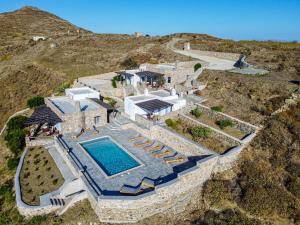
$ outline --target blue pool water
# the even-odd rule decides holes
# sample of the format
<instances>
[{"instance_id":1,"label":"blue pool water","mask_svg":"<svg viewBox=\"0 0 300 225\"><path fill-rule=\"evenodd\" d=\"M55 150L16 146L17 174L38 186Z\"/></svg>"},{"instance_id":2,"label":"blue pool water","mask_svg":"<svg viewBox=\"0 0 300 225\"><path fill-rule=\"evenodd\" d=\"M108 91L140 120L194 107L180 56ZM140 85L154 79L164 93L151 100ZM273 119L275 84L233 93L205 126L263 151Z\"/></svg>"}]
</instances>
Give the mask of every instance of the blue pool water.
<instances>
[{"instance_id":1,"label":"blue pool water","mask_svg":"<svg viewBox=\"0 0 300 225\"><path fill-rule=\"evenodd\" d=\"M107 175L110 176L114 175L127 170L131 169L140 165L136 160L127 153L109 138L105 137L106 138L102 138L93 140L86 142L80 144L87 152L96 162Z\"/></svg>"}]
</instances>

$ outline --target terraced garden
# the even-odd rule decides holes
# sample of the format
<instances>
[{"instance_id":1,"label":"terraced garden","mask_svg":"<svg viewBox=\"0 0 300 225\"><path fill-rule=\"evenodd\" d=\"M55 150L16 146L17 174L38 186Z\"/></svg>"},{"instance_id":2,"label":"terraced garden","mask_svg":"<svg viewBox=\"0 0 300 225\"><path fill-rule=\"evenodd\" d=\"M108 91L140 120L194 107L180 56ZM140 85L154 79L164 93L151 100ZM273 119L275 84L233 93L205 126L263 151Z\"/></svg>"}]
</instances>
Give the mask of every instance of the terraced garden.
<instances>
[{"instance_id":1,"label":"terraced garden","mask_svg":"<svg viewBox=\"0 0 300 225\"><path fill-rule=\"evenodd\" d=\"M166 122L167 126L171 129L191 140L204 146L207 148L212 150L220 154L224 153L225 151L234 146L214 136L209 128L198 126L192 126L185 121L179 118L175 119L167 119Z\"/></svg>"},{"instance_id":2,"label":"terraced garden","mask_svg":"<svg viewBox=\"0 0 300 225\"><path fill-rule=\"evenodd\" d=\"M39 146L29 149L25 157L20 175L20 180L22 199L24 202L30 205L40 205L40 196L50 192L54 191L60 187L64 183L64 179L51 156L48 152L44 147Z\"/></svg>"},{"instance_id":3,"label":"terraced garden","mask_svg":"<svg viewBox=\"0 0 300 225\"><path fill-rule=\"evenodd\" d=\"M214 128L224 132L232 136L241 140L242 139L248 134L244 132L237 128L235 122L229 119L217 120L213 118L212 118L204 112L197 108L194 108L191 112L187 114L187 116L191 116L194 119L200 122L210 126Z\"/></svg>"}]
</instances>

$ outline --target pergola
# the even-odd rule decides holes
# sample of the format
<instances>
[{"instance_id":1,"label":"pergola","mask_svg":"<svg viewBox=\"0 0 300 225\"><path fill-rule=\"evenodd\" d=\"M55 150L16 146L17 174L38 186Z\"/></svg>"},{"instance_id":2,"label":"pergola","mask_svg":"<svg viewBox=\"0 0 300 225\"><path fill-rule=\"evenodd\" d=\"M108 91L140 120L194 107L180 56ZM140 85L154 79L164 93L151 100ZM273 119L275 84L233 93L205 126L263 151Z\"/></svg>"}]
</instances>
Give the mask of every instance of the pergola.
<instances>
[{"instance_id":1,"label":"pergola","mask_svg":"<svg viewBox=\"0 0 300 225\"><path fill-rule=\"evenodd\" d=\"M35 124L42 124L47 123L50 125L54 125L58 123L62 122L62 121L50 108L45 105L43 105L36 108L31 116L26 120L24 124L25 126L29 126Z\"/></svg>"},{"instance_id":2,"label":"pergola","mask_svg":"<svg viewBox=\"0 0 300 225\"><path fill-rule=\"evenodd\" d=\"M152 114L156 112L158 112L164 109L171 107L171 110L173 105L173 104L163 101L162 101L158 99L152 99L147 101L136 103L137 106L143 109L150 114Z\"/></svg>"}]
</instances>

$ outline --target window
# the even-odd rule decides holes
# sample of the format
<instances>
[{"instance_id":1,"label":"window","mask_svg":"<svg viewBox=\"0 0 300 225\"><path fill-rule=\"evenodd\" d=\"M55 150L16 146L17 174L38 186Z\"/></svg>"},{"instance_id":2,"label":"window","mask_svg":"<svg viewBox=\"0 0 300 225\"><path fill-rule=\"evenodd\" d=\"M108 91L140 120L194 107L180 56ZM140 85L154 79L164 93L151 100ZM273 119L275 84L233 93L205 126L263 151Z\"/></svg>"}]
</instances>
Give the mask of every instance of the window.
<instances>
[{"instance_id":1,"label":"window","mask_svg":"<svg viewBox=\"0 0 300 225\"><path fill-rule=\"evenodd\" d=\"M168 77L167 79L167 83L171 83L171 77Z\"/></svg>"},{"instance_id":2,"label":"window","mask_svg":"<svg viewBox=\"0 0 300 225\"><path fill-rule=\"evenodd\" d=\"M94 122L95 124L99 124L101 121L101 117L100 116L96 116L95 118L94 116Z\"/></svg>"}]
</instances>

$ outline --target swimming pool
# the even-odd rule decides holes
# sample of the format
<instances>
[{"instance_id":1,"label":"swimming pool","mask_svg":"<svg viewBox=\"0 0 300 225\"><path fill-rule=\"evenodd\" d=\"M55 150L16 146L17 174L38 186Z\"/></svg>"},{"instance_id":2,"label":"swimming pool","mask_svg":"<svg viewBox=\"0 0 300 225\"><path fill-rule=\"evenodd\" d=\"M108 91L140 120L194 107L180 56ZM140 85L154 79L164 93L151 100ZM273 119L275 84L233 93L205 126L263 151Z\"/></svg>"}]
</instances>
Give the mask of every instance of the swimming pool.
<instances>
[{"instance_id":1,"label":"swimming pool","mask_svg":"<svg viewBox=\"0 0 300 225\"><path fill-rule=\"evenodd\" d=\"M91 141L81 142L80 144L86 151L95 161L106 174L108 176L112 176L131 169L141 165L141 164L130 155L122 148L114 142L111 138L107 137L102 137L104 138L99 138Z\"/></svg>"}]
</instances>

